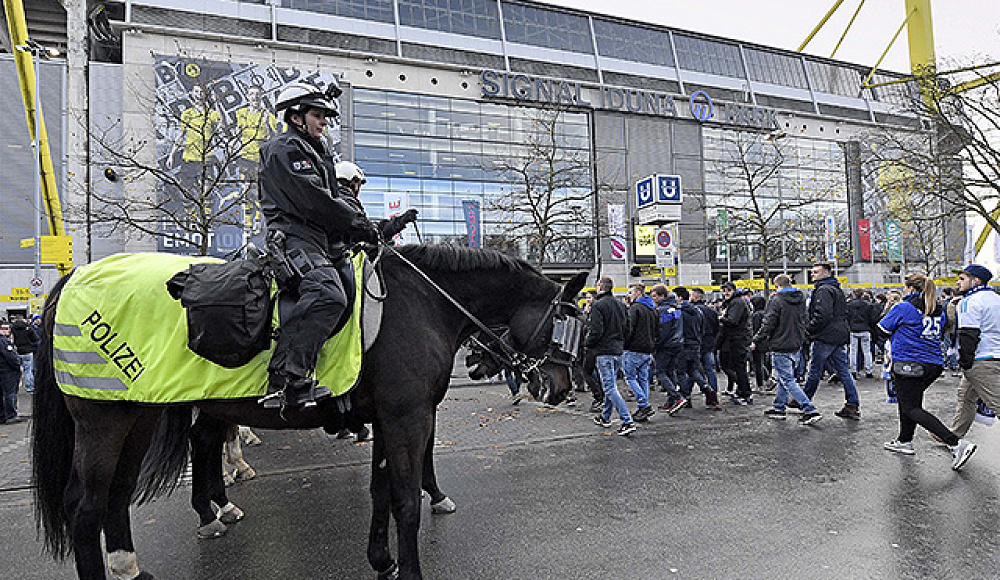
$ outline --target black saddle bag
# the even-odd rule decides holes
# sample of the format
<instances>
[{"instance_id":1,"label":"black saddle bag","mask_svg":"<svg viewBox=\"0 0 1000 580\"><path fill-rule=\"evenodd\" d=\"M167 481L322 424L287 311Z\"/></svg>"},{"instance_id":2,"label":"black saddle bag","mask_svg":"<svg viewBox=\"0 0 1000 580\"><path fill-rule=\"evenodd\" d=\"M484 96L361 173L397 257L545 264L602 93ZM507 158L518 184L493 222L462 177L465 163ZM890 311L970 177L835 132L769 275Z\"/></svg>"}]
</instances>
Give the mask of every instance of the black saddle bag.
<instances>
[{"instance_id":1,"label":"black saddle bag","mask_svg":"<svg viewBox=\"0 0 1000 580\"><path fill-rule=\"evenodd\" d=\"M263 261L259 259L248 259L222 263L192 264L187 271L176 274L167 283L168 290L175 299L179 299L186 310L188 333L188 347L197 354L223 367L234 368L247 364L260 352L269 348L272 333L271 318L273 304L270 294L270 277Z\"/></svg>"}]
</instances>

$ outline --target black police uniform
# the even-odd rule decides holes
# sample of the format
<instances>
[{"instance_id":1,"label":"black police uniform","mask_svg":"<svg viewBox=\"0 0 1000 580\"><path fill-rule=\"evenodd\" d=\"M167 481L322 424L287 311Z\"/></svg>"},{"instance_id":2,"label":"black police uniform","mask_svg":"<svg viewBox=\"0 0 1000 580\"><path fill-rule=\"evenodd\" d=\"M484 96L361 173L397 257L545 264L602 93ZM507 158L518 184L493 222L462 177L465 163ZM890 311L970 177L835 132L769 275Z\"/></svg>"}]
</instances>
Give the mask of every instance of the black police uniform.
<instances>
[{"instance_id":1,"label":"black police uniform","mask_svg":"<svg viewBox=\"0 0 1000 580\"><path fill-rule=\"evenodd\" d=\"M319 351L344 312L354 291L354 278L347 248L354 241L377 241L375 228L356 198L338 189L324 145L292 126L288 131L271 139L262 146L259 182L262 209L268 232L281 231L286 235L285 251L303 250L315 267L304 274L297 287L288 289L298 294L298 299L288 318L284 320L269 370L273 373L282 373L291 379L309 376L315 366Z\"/></svg>"}]
</instances>

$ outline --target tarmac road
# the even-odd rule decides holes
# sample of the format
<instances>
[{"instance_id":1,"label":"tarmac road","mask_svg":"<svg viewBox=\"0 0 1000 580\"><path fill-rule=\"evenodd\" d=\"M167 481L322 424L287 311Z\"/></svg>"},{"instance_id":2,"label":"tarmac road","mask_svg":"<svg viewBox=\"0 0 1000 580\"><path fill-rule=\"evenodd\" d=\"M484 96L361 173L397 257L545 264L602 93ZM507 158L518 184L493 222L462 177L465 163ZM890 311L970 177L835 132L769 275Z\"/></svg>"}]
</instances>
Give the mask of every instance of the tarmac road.
<instances>
[{"instance_id":1,"label":"tarmac road","mask_svg":"<svg viewBox=\"0 0 1000 580\"><path fill-rule=\"evenodd\" d=\"M710 412L699 401L673 418L658 413L632 437L619 437L592 424L585 405L550 409L528 401L511 408L503 385L454 386L439 413L436 463L440 485L458 504L457 514L433 516L425 504L419 541L425 578L453 580L491 578L518 579L809 578L996 578L1000 576L998 458L1000 430L975 425L969 436L981 447L962 472L950 471L950 454L918 430L916 457L900 456L881 449L896 433L896 409L885 403L883 381L861 381L862 419L859 423L832 416L843 402L840 386L823 384L816 399L825 419L811 427L763 418L769 396L757 395L757 405ZM230 498L247 512L247 518L219 540L195 539L196 516L188 506L189 488L134 511L133 522L141 567L162 579L349 579L374 577L365 558L369 505L367 490L369 445L334 439L320 432L262 432L263 445L245 450L261 477L231 487ZM72 569L40 554L26 481L16 481L26 465L25 425L0 426L0 483L0 578L35 579L74 578ZM948 423L958 380L946 376L931 388L926 406Z\"/></svg>"}]
</instances>

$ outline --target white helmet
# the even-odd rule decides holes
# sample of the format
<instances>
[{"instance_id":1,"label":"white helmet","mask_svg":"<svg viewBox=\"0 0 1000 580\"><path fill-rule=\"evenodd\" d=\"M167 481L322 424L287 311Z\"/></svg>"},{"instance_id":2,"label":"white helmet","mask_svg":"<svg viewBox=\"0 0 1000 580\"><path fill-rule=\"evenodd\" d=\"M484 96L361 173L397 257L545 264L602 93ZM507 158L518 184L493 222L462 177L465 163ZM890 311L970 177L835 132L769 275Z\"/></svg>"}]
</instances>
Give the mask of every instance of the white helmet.
<instances>
[{"instance_id":1,"label":"white helmet","mask_svg":"<svg viewBox=\"0 0 1000 580\"><path fill-rule=\"evenodd\" d=\"M329 98L325 93L315 86L304 82L295 82L285 87L279 94L275 107L276 113L286 109L293 113L304 114L311 108L317 108L326 111L327 116L335 117L339 115L337 101Z\"/></svg>"},{"instance_id":2,"label":"white helmet","mask_svg":"<svg viewBox=\"0 0 1000 580\"><path fill-rule=\"evenodd\" d=\"M335 166L335 173L338 181L344 181L350 183L357 179L362 184L366 184L366 179L364 170L355 164L349 161L340 161Z\"/></svg>"}]
</instances>

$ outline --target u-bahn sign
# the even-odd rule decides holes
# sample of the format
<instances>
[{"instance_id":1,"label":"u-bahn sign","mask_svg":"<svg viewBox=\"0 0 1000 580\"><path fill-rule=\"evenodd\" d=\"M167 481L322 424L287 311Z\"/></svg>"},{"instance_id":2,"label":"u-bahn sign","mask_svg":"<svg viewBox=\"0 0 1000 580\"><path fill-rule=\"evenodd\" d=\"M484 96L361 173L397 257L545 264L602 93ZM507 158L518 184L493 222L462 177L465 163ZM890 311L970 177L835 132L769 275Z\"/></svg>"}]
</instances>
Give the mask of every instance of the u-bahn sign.
<instances>
[{"instance_id":1,"label":"u-bahn sign","mask_svg":"<svg viewBox=\"0 0 1000 580\"><path fill-rule=\"evenodd\" d=\"M680 221L682 206L682 189L680 176L655 174L638 181L636 185L634 205L639 223L644 224L655 224L675 222Z\"/></svg>"}]
</instances>

